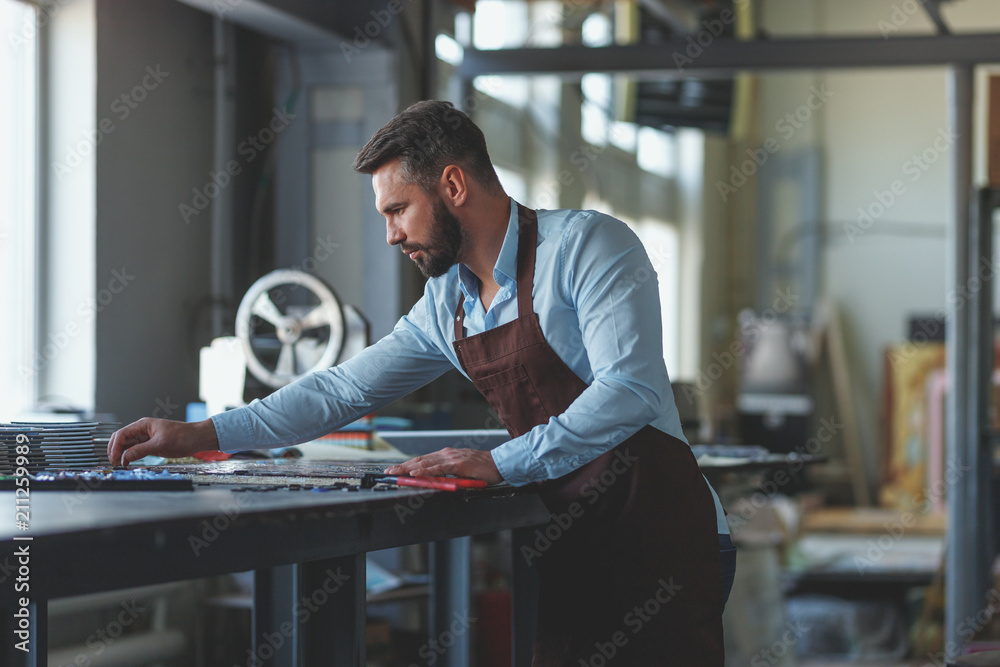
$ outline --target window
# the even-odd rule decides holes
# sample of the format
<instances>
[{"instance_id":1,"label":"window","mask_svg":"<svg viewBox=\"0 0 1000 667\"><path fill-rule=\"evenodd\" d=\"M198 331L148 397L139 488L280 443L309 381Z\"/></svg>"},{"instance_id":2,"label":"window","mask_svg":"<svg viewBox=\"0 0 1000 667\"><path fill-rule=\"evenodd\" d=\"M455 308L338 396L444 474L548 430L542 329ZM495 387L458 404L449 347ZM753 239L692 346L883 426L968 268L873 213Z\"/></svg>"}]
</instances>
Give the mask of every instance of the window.
<instances>
[{"instance_id":1,"label":"window","mask_svg":"<svg viewBox=\"0 0 1000 667\"><path fill-rule=\"evenodd\" d=\"M505 192L516 201L522 203L526 202L528 198L528 192L525 178L519 172L494 166L494 168Z\"/></svg>"},{"instance_id":2,"label":"window","mask_svg":"<svg viewBox=\"0 0 1000 667\"><path fill-rule=\"evenodd\" d=\"M609 112L612 102L611 87L612 89L611 77L607 75L589 73L584 75L581 81L581 89L583 96L583 101L581 109L581 137L590 144L596 146L605 146L610 127Z\"/></svg>"},{"instance_id":3,"label":"window","mask_svg":"<svg viewBox=\"0 0 1000 667\"><path fill-rule=\"evenodd\" d=\"M610 111L613 103L612 86L612 77L606 74L588 73L581 78L581 89L583 100L581 110L581 137L593 146L602 146L606 145L610 124ZM584 20L582 26L582 42L586 47L603 47L612 43L612 25L609 17L601 13L593 13Z\"/></svg>"},{"instance_id":4,"label":"window","mask_svg":"<svg viewBox=\"0 0 1000 667\"><path fill-rule=\"evenodd\" d=\"M671 135L650 127L640 127L638 131L638 137L637 160L640 168L667 178L674 176L676 171L676 145L675 138Z\"/></svg>"},{"instance_id":5,"label":"window","mask_svg":"<svg viewBox=\"0 0 1000 667\"><path fill-rule=\"evenodd\" d=\"M13 0L0 0L0 33L5 39L0 51L0 127L5 127L4 150L0 152L0 287L0 310L4 320L0 327L0 421L10 420L30 407L34 400L36 377L34 354L36 330L36 286L37 124L38 20L34 6Z\"/></svg>"},{"instance_id":6,"label":"window","mask_svg":"<svg viewBox=\"0 0 1000 667\"><path fill-rule=\"evenodd\" d=\"M635 229L649 256L657 276L663 324L663 346L665 363L672 379L676 379L680 374L680 288L679 284L680 266L680 237L676 227L659 220L643 219Z\"/></svg>"},{"instance_id":7,"label":"window","mask_svg":"<svg viewBox=\"0 0 1000 667\"><path fill-rule=\"evenodd\" d=\"M527 3L520 1L509 2L501 0L480 0L476 5L476 10L473 16L473 30L472 39L474 48L488 50L519 47L523 45L530 36L532 26ZM477 77L472 84L481 93L488 95L518 109L523 109L527 106L530 95L530 84L527 76L501 76L491 75Z\"/></svg>"}]
</instances>

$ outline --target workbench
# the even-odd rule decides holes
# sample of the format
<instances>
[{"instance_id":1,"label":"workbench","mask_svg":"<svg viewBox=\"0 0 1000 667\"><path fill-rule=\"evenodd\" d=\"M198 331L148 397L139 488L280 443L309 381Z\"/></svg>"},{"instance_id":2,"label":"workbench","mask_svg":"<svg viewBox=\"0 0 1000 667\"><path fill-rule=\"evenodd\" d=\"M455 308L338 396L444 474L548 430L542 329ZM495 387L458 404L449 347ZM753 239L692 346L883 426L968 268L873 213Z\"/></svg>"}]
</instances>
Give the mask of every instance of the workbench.
<instances>
[{"instance_id":1,"label":"workbench","mask_svg":"<svg viewBox=\"0 0 1000 667\"><path fill-rule=\"evenodd\" d=\"M266 490L231 484L196 485L193 491L95 491L83 486L73 491L34 491L30 496L30 527L25 532L16 529L14 492L0 492L0 611L3 615L0 665L47 665L46 614L49 599L247 571L254 571L251 656L269 667L328 664L365 666L365 553L416 543L430 543L429 562L433 581L430 604L430 640L446 634L452 619L469 614L470 535L512 529L513 664L530 665L537 602L536 573L520 555L519 547L534 540L535 527L548 522L549 514L531 486L517 489L504 485L481 490L446 492L395 488L313 491L305 484L324 462L287 461L270 464L243 463L207 465L204 471L229 472L232 466L259 482L273 480L284 488ZM779 468L817 463L822 457L774 455L753 461L701 460L706 474ZM19 551L28 546L30 652L16 650L17 609L23 593L17 592ZM469 665L469 636L466 632L434 662L444 667ZM313 601L305 611L301 599Z\"/></svg>"},{"instance_id":2,"label":"workbench","mask_svg":"<svg viewBox=\"0 0 1000 667\"><path fill-rule=\"evenodd\" d=\"M0 664L46 666L46 601L56 598L251 570L255 572L252 621L253 655L269 666L321 665L365 665L365 552L429 541L432 572L436 572L431 598L431 638L443 632L455 613L468 613L469 536L512 528L516 533L548 521L548 513L535 493L503 486L484 490L449 492L398 489L316 493L298 490L242 491L207 486L184 492L86 491L31 493L29 531L15 530L15 493L0 492L0 611L3 615ZM15 592L20 550L28 546L27 579L30 586L30 652L15 649L20 592ZM531 592L521 595L515 581L515 656L529 655L534 601ZM464 637L437 662L442 665L468 664L468 637ZM305 596L316 610L296 615L296 601Z\"/></svg>"}]
</instances>

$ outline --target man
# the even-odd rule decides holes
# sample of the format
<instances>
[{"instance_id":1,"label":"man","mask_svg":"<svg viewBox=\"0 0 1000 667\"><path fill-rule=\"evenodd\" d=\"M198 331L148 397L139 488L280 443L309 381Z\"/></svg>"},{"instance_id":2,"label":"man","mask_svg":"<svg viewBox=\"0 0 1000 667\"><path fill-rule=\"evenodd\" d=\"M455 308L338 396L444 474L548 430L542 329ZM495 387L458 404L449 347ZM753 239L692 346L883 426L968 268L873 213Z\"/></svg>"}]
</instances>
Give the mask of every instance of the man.
<instances>
[{"instance_id":1,"label":"man","mask_svg":"<svg viewBox=\"0 0 1000 667\"><path fill-rule=\"evenodd\" d=\"M457 365L494 407L513 439L491 452L448 448L386 469L390 474L423 476L454 475L517 485L534 484L553 515L554 540L522 553L539 567L541 589L534 661L536 665L723 665L721 614L729 584L724 585L719 545L731 547L723 511L683 438L662 355L660 309L652 265L638 240L621 221L590 211L530 211L505 195L491 163L482 133L465 114L442 102L420 102L382 127L357 156L354 169L371 175L378 210L386 219L387 243L400 247L429 279L423 296L390 334L345 364L308 376L260 401L192 425L146 418L118 431L109 442L110 461L125 465L145 455L182 456L199 450L264 448L310 440L385 405ZM727 548L727 576L731 577L735 557Z\"/></svg>"}]
</instances>

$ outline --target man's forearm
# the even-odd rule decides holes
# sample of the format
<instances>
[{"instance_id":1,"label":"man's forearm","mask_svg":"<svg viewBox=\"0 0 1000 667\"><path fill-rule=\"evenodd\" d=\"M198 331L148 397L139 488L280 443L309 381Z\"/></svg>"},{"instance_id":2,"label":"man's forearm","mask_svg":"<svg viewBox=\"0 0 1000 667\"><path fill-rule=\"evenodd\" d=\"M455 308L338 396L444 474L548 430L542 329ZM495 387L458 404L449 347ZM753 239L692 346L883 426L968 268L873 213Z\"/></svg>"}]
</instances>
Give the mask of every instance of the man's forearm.
<instances>
[{"instance_id":1,"label":"man's forearm","mask_svg":"<svg viewBox=\"0 0 1000 667\"><path fill-rule=\"evenodd\" d=\"M217 415L213 418L222 451L268 448L298 444L324 435L380 408L422 386L453 366L443 355L420 344L413 332L398 324L393 332L351 359L330 369L310 374L298 381L244 407Z\"/></svg>"}]
</instances>

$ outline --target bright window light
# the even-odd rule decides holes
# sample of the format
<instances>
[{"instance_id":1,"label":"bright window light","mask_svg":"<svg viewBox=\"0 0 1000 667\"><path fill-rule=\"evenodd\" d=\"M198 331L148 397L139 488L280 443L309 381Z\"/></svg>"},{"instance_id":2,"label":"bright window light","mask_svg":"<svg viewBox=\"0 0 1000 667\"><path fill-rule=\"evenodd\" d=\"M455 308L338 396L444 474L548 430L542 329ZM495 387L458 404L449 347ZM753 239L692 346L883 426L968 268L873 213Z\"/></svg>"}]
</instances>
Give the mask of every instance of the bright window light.
<instances>
[{"instance_id":1,"label":"bright window light","mask_svg":"<svg viewBox=\"0 0 1000 667\"><path fill-rule=\"evenodd\" d=\"M609 123L606 111L601 107L589 102L585 101L582 106L581 111L581 135L584 140L594 146L606 146Z\"/></svg>"},{"instance_id":2,"label":"bright window light","mask_svg":"<svg viewBox=\"0 0 1000 667\"><path fill-rule=\"evenodd\" d=\"M530 23L524 45L532 47L555 47L563 44L563 23L565 14L574 11L572 7L559 1L552 1L532 0L530 7Z\"/></svg>"},{"instance_id":3,"label":"bright window light","mask_svg":"<svg viewBox=\"0 0 1000 667\"><path fill-rule=\"evenodd\" d=\"M620 149L633 154L637 148L637 127L634 123L619 121L613 121L610 126L608 139L614 145Z\"/></svg>"},{"instance_id":4,"label":"bright window light","mask_svg":"<svg viewBox=\"0 0 1000 667\"><path fill-rule=\"evenodd\" d=\"M515 108L523 109L527 106L530 96L530 81L528 77L522 76L508 76L489 75L474 78L473 86L477 91L501 101Z\"/></svg>"},{"instance_id":5,"label":"bright window light","mask_svg":"<svg viewBox=\"0 0 1000 667\"><path fill-rule=\"evenodd\" d=\"M645 219L640 223L638 234L649 256L657 275L663 326L663 347L665 363L672 378L679 374L679 328L680 298L679 271L680 263L679 254L680 240L678 231L675 226L653 219Z\"/></svg>"},{"instance_id":6,"label":"bright window light","mask_svg":"<svg viewBox=\"0 0 1000 667\"><path fill-rule=\"evenodd\" d=\"M612 27L610 19L606 15L599 13L593 13L584 20L582 26L582 41L585 46L594 47L606 46L612 43Z\"/></svg>"},{"instance_id":7,"label":"bright window light","mask_svg":"<svg viewBox=\"0 0 1000 667\"><path fill-rule=\"evenodd\" d=\"M464 49L455 39L445 34L440 34L436 36L435 45L436 56L441 60L448 63L453 66L459 66L464 58Z\"/></svg>"},{"instance_id":8,"label":"bright window light","mask_svg":"<svg viewBox=\"0 0 1000 667\"><path fill-rule=\"evenodd\" d=\"M637 134L638 145L637 150L637 162L642 169L667 178L673 176L676 170L676 145L673 136L659 130L647 127L640 127Z\"/></svg>"},{"instance_id":9,"label":"bright window light","mask_svg":"<svg viewBox=\"0 0 1000 667\"><path fill-rule=\"evenodd\" d=\"M0 151L0 286L0 310L6 319L0 329L0 421L9 421L30 408L35 396L35 365L34 361L36 285L35 281L36 191L36 157L37 135L36 118L38 26L34 6L13 0L0 0L0 34L6 37L0 52L0 126L5 127L5 150Z\"/></svg>"},{"instance_id":10,"label":"bright window light","mask_svg":"<svg viewBox=\"0 0 1000 667\"><path fill-rule=\"evenodd\" d=\"M515 171L494 166L495 170L503 188L507 195L519 202L523 204L527 201L527 189L525 180L522 174Z\"/></svg>"},{"instance_id":11,"label":"bright window light","mask_svg":"<svg viewBox=\"0 0 1000 667\"><path fill-rule=\"evenodd\" d=\"M476 49L488 50L523 46L530 27L528 7L524 0L478 0L473 18L473 43Z\"/></svg>"},{"instance_id":12,"label":"bright window light","mask_svg":"<svg viewBox=\"0 0 1000 667\"><path fill-rule=\"evenodd\" d=\"M611 76L603 74L589 73L582 76L581 83L581 89L586 100L594 103L598 106L607 109L610 107L612 94L611 91L612 87Z\"/></svg>"},{"instance_id":13,"label":"bright window light","mask_svg":"<svg viewBox=\"0 0 1000 667\"><path fill-rule=\"evenodd\" d=\"M612 80L609 75L593 73L583 75L581 82L581 89L583 100L581 111L581 134L584 139L593 145L602 146L606 145L610 127L609 113L612 97Z\"/></svg>"},{"instance_id":14,"label":"bright window light","mask_svg":"<svg viewBox=\"0 0 1000 667\"><path fill-rule=\"evenodd\" d=\"M455 18L454 32L456 40L462 45L467 45L471 44L473 24L471 15L466 12L459 12Z\"/></svg>"}]
</instances>

